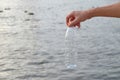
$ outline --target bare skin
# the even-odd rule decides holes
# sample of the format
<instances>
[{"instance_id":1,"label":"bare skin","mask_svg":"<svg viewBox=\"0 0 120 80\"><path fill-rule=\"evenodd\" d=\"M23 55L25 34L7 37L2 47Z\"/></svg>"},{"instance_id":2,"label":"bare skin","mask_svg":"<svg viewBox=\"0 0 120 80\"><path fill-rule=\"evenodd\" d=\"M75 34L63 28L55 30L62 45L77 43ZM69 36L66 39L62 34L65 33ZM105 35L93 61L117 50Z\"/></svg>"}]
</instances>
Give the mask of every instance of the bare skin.
<instances>
[{"instance_id":1,"label":"bare skin","mask_svg":"<svg viewBox=\"0 0 120 80\"><path fill-rule=\"evenodd\" d=\"M71 27L74 26L78 26L80 29L80 23L94 17L113 17L120 18L120 2L115 4L114 4L102 7L90 9L82 11L75 11L71 12L68 16L67 14L66 21L67 26Z\"/></svg>"}]
</instances>

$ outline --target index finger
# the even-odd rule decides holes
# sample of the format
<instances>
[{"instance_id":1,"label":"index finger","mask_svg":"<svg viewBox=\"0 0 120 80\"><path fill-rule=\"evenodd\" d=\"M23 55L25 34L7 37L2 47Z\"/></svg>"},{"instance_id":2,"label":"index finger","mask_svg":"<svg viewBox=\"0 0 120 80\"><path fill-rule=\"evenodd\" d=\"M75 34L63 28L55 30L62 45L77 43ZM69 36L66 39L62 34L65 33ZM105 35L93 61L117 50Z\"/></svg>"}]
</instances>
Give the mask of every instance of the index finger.
<instances>
[{"instance_id":1,"label":"index finger","mask_svg":"<svg viewBox=\"0 0 120 80\"><path fill-rule=\"evenodd\" d=\"M70 18L74 16L73 15L71 12L66 18L66 23L68 26L69 20Z\"/></svg>"}]
</instances>

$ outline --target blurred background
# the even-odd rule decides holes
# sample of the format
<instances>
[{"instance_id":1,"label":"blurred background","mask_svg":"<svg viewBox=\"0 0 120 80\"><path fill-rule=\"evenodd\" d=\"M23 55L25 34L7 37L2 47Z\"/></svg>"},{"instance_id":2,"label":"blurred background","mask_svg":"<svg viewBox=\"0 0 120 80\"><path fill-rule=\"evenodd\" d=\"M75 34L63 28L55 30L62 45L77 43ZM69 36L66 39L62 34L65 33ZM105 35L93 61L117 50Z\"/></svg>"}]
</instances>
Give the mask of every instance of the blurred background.
<instances>
[{"instance_id":1,"label":"blurred background","mask_svg":"<svg viewBox=\"0 0 120 80\"><path fill-rule=\"evenodd\" d=\"M120 0L10 0L0 0L0 80L119 80L120 78L120 22L119 18L105 18L100 17L94 18L85 22L81 23L81 28L79 31L78 37L79 41L77 51L78 53L77 68L73 70L67 69L65 66L65 47L64 38L66 29L65 18L68 13L74 10L83 10L103 6L108 5L114 3L119 2Z\"/></svg>"}]
</instances>

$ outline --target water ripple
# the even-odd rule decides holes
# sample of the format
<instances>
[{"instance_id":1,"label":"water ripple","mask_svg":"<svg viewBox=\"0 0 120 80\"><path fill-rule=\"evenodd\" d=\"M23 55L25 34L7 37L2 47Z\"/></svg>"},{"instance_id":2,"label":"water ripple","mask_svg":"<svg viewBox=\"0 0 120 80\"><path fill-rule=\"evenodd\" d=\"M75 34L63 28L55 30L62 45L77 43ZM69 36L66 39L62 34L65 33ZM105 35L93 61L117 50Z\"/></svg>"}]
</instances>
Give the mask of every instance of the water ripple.
<instances>
[{"instance_id":1,"label":"water ripple","mask_svg":"<svg viewBox=\"0 0 120 80\"><path fill-rule=\"evenodd\" d=\"M15 77L19 79L23 79L36 78L41 78L46 77L46 75L42 75L34 74L30 74L26 75Z\"/></svg>"},{"instance_id":2,"label":"water ripple","mask_svg":"<svg viewBox=\"0 0 120 80\"><path fill-rule=\"evenodd\" d=\"M12 71L17 70L12 68L6 68L8 69L1 70L1 72Z\"/></svg>"},{"instance_id":3,"label":"water ripple","mask_svg":"<svg viewBox=\"0 0 120 80\"><path fill-rule=\"evenodd\" d=\"M44 61L46 60L39 62L29 62L26 64L31 65L40 65L45 64L50 62L48 61Z\"/></svg>"}]
</instances>

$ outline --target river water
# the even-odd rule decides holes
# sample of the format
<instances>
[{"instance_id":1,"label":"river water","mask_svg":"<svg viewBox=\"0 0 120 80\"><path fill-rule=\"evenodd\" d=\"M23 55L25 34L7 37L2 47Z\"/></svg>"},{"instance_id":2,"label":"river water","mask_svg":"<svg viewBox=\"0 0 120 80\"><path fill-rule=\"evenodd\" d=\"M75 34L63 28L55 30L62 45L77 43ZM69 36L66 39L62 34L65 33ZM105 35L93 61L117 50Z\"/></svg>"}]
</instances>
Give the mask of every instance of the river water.
<instances>
[{"instance_id":1,"label":"river water","mask_svg":"<svg viewBox=\"0 0 120 80\"><path fill-rule=\"evenodd\" d=\"M73 69L67 69L65 65L65 47L64 43L65 37L64 39L66 29L65 20L66 15L70 12L74 10L82 10L102 6L120 1L118 0L11 0L13 1L7 0L1 0L0 3L0 80L120 80L120 25L120 18L103 18L99 17L88 20L85 22L81 23L81 28L78 35L79 35L78 39L79 39L77 47L78 56L77 61L77 68Z\"/></svg>"}]
</instances>

